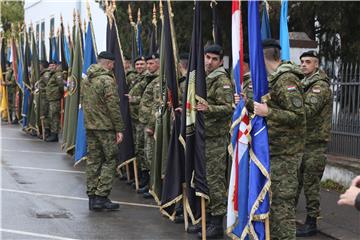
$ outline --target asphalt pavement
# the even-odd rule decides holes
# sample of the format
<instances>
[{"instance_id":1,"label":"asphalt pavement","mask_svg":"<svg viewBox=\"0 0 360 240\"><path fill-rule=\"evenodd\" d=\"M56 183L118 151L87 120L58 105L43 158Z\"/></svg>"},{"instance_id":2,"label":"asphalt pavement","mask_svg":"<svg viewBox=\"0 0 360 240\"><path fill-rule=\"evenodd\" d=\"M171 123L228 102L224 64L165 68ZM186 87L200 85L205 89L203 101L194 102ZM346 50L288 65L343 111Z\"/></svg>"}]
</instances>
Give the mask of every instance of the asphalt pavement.
<instances>
[{"instance_id":1,"label":"asphalt pavement","mask_svg":"<svg viewBox=\"0 0 360 240\"><path fill-rule=\"evenodd\" d=\"M1 235L1 239L59 239L63 240L72 239L197 239L195 235L187 234L182 224L175 224L161 215L154 201L145 199L125 183L116 179L110 198L120 204L120 210L108 212L93 212L88 210L88 201L85 191L85 185L84 162L74 167L72 158L61 151L60 143L46 143L35 137L29 136L17 126L1 123L1 132ZM315 238L305 238L310 240L321 239L332 239L322 234L318 234Z\"/></svg>"}]
</instances>

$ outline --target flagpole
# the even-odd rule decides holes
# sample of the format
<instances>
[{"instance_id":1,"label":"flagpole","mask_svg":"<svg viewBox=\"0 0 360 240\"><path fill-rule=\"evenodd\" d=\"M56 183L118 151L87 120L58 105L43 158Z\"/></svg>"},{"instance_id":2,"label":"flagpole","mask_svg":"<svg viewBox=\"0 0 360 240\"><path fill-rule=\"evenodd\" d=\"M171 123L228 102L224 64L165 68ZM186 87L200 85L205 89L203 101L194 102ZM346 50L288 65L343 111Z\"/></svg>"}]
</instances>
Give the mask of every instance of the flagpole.
<instances>
[{"instance_id":1,"label":"flagpole","mask_svg":"<svg viewBox=\"0 0 360 240\"><path fill-rule=\"evenodd\" d=\"M181 184L183 185L183 209L184 223L185 231L187 231L188 227L188 213L185 206L186 206L187 197L186 192L186 185L185 183Z\"/></svg>"},{"instance_id":2,"label":"flagpole","mask_svg":"<svg viewBox=\"0 0 360 240\"><path fill-rule=\"evenodd\" d=\"M269 218L268 216L265 220L265 234L266 240L270 240L270 223Z\"/></svg>"},{"instance_id":3,"label":"flagpole","mask_svg":"<svg viewBox=\"0 0 360 240\"><path fill-rule=\"evenodd\" d=\"M203 197L201 197L201 213L202 229L202 240L206 240L206 219L205 202L205 198Z\"/></svg>"}]
</instances>

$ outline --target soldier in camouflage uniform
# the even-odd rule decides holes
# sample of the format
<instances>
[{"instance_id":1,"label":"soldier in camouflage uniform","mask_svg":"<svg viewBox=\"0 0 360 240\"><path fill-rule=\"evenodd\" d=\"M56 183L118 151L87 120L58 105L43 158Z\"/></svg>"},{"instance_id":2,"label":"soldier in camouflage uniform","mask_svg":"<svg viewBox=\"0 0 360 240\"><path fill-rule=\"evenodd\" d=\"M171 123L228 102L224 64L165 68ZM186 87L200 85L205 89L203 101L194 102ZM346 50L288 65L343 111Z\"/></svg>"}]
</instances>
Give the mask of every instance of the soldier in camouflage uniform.
<instances>
[{"instance_id":1,"label":"soldier in camouflage uniform","mask_svg":"<svg viewBox=\"0 0 360 240\"><path fill-rule=\"evenodd\" d=\"M128 87L130 92L133 87L137 82L139 80L138 76L143 74L145 72L146 68L145 58L143 57L138 57L135 61L135 69L132 69L127 72L126 77Z\"/></svg>"},{"instance_id":2,"label":"soldier in camouflage uniform","mask_svg":"<svg viewBox=\"0 0 360 240\"><path fill-rule=\"evenodd\" d=\"M270 99L263 103L254 102L254 113L267 119L269 137L271 170L271 184L272 200L270 212L270 228L271 240L295 239L295 231L296 227L295 222L295 204L298 185L298 180L297 175L303 154L305 142L305 130L306 124L304 104L300 82L304 75L297 66L289 62L281 62L280 57L280 46L273 38L263 41L264 54L266 69L268 73L269 89Z\"/></svg>"},{"instance_id":3,"label":"soldier in camouflage uniform","mask_svg":"<svg viewBox=\"0 0 360 240\"><path fill-rule=\"evenodd\" d=\"M139 131L143 131L137 136L137 140L144 136L144 160L141 165L142 171L145 175L148 175L150 169L152 158L153 153L154 137L154 127L151 126L151 121L154 117L152 116L154 105L154 94L153 89L155 85L159 84L159 67L160 67L158 54L153 54L147 58L147 69L149 73L142 82L143 82L142 86L146 85L142 93L138 109ZM146 198L151 196L148 192L149 188L147 180L146 185L138 190L138 193L144 193ZM142 140L138 140L139 142ZM141 149L138 150L141 151Z\"/></svg>"},{"instance_id":4,"label":"soldier in camouflage uniform","mask_svg":"<svg viewBox=\"0 0 360 240\"><path fill-rule=\"evenodd\" d=\"M17 124L18 122L18 120L16 114L16 95L17 85L15 79L15 78L12 67L10 63L7 64L7 69L5 77L5 83L7 87L8 99L9 112L10 116L10 120L12 124Z\"/></svg>"},{"instance_id":5,"label":"soldier in camouflage uniform","mask_svg":"<svg viewBox=\"0 0 360 240\"><path fill-rule=\"evenodd\" d=\"M299 172L299 184L297 198L300 194L303 186L306 199L307 218L304 225L300 228L298 228L296 233L298 237L302 237L315 235L317 231L316 221L320 214L320 183L326 164L326 158L325 153L330 136L332 105L332 96L329 79L325 73L319 69L319 61L317 52L313 51L303 53L300 57L302 70L305 75L301 82L304 90L304 99L307 122L305 150L301 165Z\"/></svg>"},{"instance_id":6,"label":"soldier in camouflage uniform","mask_svg":"<svg viewBox=\"0 0 360 240\"><path fill-rule=\"evenodd\" d=\"M60 64L56 66L55 73L51 76L46 87L46 96L49 103L49 118L50 134L46 141L49 142L58 142L58 135L60 127L60 121L61 103L61 99L64 93L64 80L62 68Z\"/></svg>"},{"instance_id":7,"label":"soldier in camouflage uniform","mask_svg":"<svg viewBox=\"0 0 360 240\"><path fill-rule=\"evenodd\" d=\"M206 230L206 236L210 238L219 237L223 235L223 218L227 211L226 194L226 157L232 112L233 96L233 87L228 74L222 65L223 63L223 51L221 46L215 44L206 47L204 51L207 93L207 104L199 103L195 106L196 110L204 112L205 128L205 147L206 169L206 178L209 190L210 201L207 207L207 211L210 215ZM202 237L200 231L198 236Z\"/></svg>"},{"instance_id":8,"label":"soldier in camouflage uniform","mask_svg":"<svg viewBox=\"0 0 360 240\"><path fill-rule=\"evenodd\" d=\"M84 111L84 115L88 152L86 164L87 193L89 197L89 209L92 210L108 209L113 210L119 208L119 204L112 203L108 196L111 191L116 169L116 158L118 154L118 148L117 144L121 143L123 139L124 126L119 107L120 103L117 87L112 70L114 65L115 58L111 52L101 52L98 56L98 63L91 65L87 71L87 77L81 81L81 94L80 101Z\"/></svg>"},{"instance_id":9,"label":"soldier in camouflage uniform","mask_svg":"<svg viewBox=\"0 0 360 240\"><path fill-rule=\"evenodd\" d=\"M49 80L54 73L55 72L56 64L51 62L50 67L47 61L43 60L41 61L40 62L40 78L37 84L37 86L39 94L39 107L40 107L39 111L38 111L40 115L39 117L40 119L44 124L45 137L48 137L50 132L49 127L49 102L46 95L46 87L49 81Z\"/></svg>"}]
</instances>

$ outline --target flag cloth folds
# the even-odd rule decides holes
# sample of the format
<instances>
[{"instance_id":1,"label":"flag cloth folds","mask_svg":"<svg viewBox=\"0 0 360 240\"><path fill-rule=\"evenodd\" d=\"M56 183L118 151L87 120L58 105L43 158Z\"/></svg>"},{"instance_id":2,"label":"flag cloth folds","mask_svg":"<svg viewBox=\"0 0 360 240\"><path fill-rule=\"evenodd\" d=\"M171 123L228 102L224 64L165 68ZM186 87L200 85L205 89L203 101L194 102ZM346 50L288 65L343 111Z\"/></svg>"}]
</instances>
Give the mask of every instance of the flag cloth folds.
<instances>
[{"instance_id":1,"label":"flag cloth folds","mask_svg":"<svg viewBox=\"0 0 360 240\"><path fill-rule=\"evenodd\" d=\"M153 17L151 27L150 37L149 46L149 54L147 55L152 55L156 53L157 49L157 27L156 12L156 8L154 3L153 12Z\"/></svg>"},{"instance_id":2,"label":"flag cloth folds","mask_svg":"<svg viewBox=\"0 0 360 240\"><path fill-rule=\"evenodd\" d=\"M79 90L82 73L83 60L82 55L82 44L81 35L80 24L78 24L76 35L73 58L72 62L71 75L68 80L68 88L67 92L68 96L68 118L66 139L64 142L66 143L65 148L66 152L71 154L74 152L76 136L77 123L79 102L80 93Z\"/></svg>"},{"instance_id":3,"label":"flag cloth folds","mask_svg":"<svg viewBox=\"0 0 360 240\"><path fill-rule=\"evenodd\" d=\"M2 119L8 119L8 95L7 90L5 85L1 84L1 89L0 87L1 92L0 93L1 97L0 108L0 115ZM3 74L6 70L6 61L9 61L6 59L5 52L5 40L3 37L1 40L1 49L0 58L1 63L0 72L0 81L1 83L5 81Z\"/></svg>"},{"instance_id":4,"label":"flag cloth folds","mask_svg":"<svg viewBox=\"0 0 360 240\"><path fill-rule=\"evenodd\" d=\"M288 0L282 0L281 2L281 6L280 25L280 36L281 56L281 60L286 61L290 61L290 45L288 27Z\"/></svg>"},{"instance_id":5,"label":"flag cloth folds","mask_svg":"<svg viewBox=\"0 0 360 240\"><path fill-rule=\"evenodd\" d=\"M228 193L227 220L227 234L231 237L236 238L240 238L241 233L241 229L244 229L247 223L247 202L249 193L247 188L241 189L238 186L248 186L249 170L249 149L248 145L249 141L249 116L246 108L245 107L245 102L241 94L243 82L243 37L242 26L241 3L239 0L234 0L232 3L232 48L233 72L236 92L240 97L240 101L237 105L233 114L230 132L231 132L231 144L229 147L229 152L232 158L232 162Z\"/></svg>"},{"instance_id":6,"label":"flag cloth folds","mask_svg":"<svg viewBox=\"0 0 360 240\"><path fill-rule=\"evenodd\" d=\"M270 206L269 193L271 183L269 174L270 170L270 162L269 151L268 134L266 122L264 118L256 115L251 121L251 132L250 130L251 141L249 169L249 182L248 186L242 186L248 188L249 193L248 202L248 231L250 235L257 239L265 239L266 234L264 221L269 217L269 210ZM265 66L261 39L260 26L260 21L258 9L258 2L250 1L248 7L248 26L249 32L248 37L251 75L254 95L254 101L259 102L265 102L268 95L268 83Z\"/></svg>"},{"instance_id":7,"label":"flag cloth folds","mask_svg":"<svg viewBox=\"0 0 360 240\"><path fill-rule=\"evenodd\" d=\"M134 141L133 143L132 127L129 109L128 97L124 96L128 93L128 87L126 81L125 72L123 62L123 53L121 47L115 19L113 14L106 16L108 17L106 42L107 41L106 47L107 51L111 52L115 55L114 70L114 74L118 89L119 96L120 100L120 110L125 127L125 131L123 132L124 138L123 142L119 145L120 149L119 154L119 159L121 164L127 162L127 163L135 160Z\"/></svg>"},{"instance_id":8,"label":"flag cloth folds","mask_svg":"<svg viewBox=\"0 0 360 240\"><path fill-rule=\"evenodd\" d=\"M217 5L218 3L214 0L212 0L210 4L212 11L212 25L213 27L212 32L214 43L219 45L222 46L221 30L219 22L218 11Z\"/></svg>"},{"instance_id":9,"label":"flag cloth folds","mask_svg":"<svg viewBox=\"0 0 360 240\"><path fill-rule=\"evenodd\" d=\"M262 14L261 31L261 39L263 40L272 38L271 37L271 33L269 19L267 8L267 3L265 0L263 3Z\"/></svg>"},{"instance_id":10,"label":"flag cloth folds","mask_svg":"<svg viewBox=\"0 0 360 240\"><path fill-rule=\"evenodd\" d=\"M143 51L141 35L142 35L142 24L140 18L140 10L139 8L139 13L138 13L139 15L137 25L137 35L136 40L137 38L137 44L138 56L143 56Z\"/></svg>"},{"instance_id":11,"label":"flag cloth folds","mask_svg":"<svg viewBox=\"0 0 360 240\"><path fill-rule=\"evenodd\" d=\"M86 156L87 152L86 132L84 120L84 115L83 110L80 103L79 108L77 124L75 148L75 165L79 163ZM95 40L93 39L93 35L92 22L89 20L88 24L85 42L84 61L82 71L82 77L85 78L87 70L92 64L96 63L97 49L96 51Z\"/></svg>"},{"instance_id":12,"label":"flag cloth folds","mask_svg":"<svg viewBox=\"0 0 360 240\"><path fill-rule=\"evenodd\" d=\"M205 130L204 113L195 111L194 108L198 102L207 104L206 97L207 96L206 89L204 62L204 52L202 34L202 21L200 1L195 1L195 8L194 12L192 37L190 50L189 69L186 82L186 90L184 94L184 101L182 115L182 121L181 134L180 138L185 148L185 178L186 192L185 207L188 212L193 224L198 223L201 219L201 196L209 201L208 192L209 192L206 180L205 155Z\"/></svg>"}]
</instances>

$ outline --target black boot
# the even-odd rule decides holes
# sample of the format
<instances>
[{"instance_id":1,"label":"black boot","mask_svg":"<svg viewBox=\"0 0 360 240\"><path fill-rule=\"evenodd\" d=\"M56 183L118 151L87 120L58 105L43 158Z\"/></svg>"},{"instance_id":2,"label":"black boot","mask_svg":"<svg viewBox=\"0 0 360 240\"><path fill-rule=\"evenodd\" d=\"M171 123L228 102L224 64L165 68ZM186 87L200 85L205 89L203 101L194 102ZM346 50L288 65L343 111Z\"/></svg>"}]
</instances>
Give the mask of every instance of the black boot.
<instances>
[{"instance_id":1,"label":"black boot","mask_svg":"<svg viewBox=\"0 0 360 240\"><path fill-rule=\"evenodd\" d=\"M147 192L143 193L143 198L148 199L153 198L153 197L148 190Z\"/></svg>"},{"instance_id":2,"label":"black boot","mask_svg":"<svg viewBox=\"0 0 360 240\"><path fill-rule=\"evenodd\" d=\"M145 171L141 171L141 173L139 175L139 189L145 187L147 185L148 185L150 178L149 171L147 170L143 170ZM134 189L136 188L135 183L133 183L132 186Z\"/></svg>"},{"instance_id":3,"label":"black boot","mask_svg":"<svg viewBox=\"0 0 360 240\"><path fill-rule=\"evenodd\" d=\"M207 225L206 230L206 238L211 239L221 238L222 237L224 233L223 226L223 216L211 216L210 223ZM201 230L198 234L198 238L202 238L202 233Z\"/></svg>"},{"instance_id":4,"label":"black boot","mask_svg":"<svg viewBox=\"0 0 360 240\"><path fill-rule=\"evenodd\" d=\"M304 225L300 227L297 227L296 232L296 237L307 237L311 236L316 235L317 231L317 222L316 224L317 219L313 217L307 216L306 220Z\"/></svg>"},{"instance_id":5,"label":"black boot","mask_svg":"<svg viewBox=\"0 0 360 240\"><path fill-rule=\"evenodd\" d=\"M18 119L16 118L10 123L13 124L18 124Z\"/></svg>"},{"instance_id":6,"label":"black boot","mask_svg":"<svg viewBox=\"0 0 360 240\"><path fill-rule=\"evenodd\" d=\"M93 208L94 200L95 196L94 195L90 195L88 196L89 198L89 210L95 210Z\"/></svg>"},{"instance_id":7,"label":"black boot","mask_svg":"<svg viewBox=\"0 0 360 240\"><path fill-rule=\"evenodd\" d=\"M149 187L150 186L146 185L143 187L138 189L137 192L137 193L141 194L145 193L149 191Z\"/></svg>"},{"instance_id":8,"label":"black boot","mask_svg":"<svg viewBox=\"0 0 360 240\"><path fill-rule=\"evenodd\" d=\"M58 134L54 133L50 133L50 136L45 140L48 142L58 142Z\"/></svg>"},{"instance_id":9,"label":"black boot","mask_svg":"<svg viewBox=\"0 0 360 240\"><path fill-rule=\"evenodd\" d=\"M109 198L100 196L95 196L94 200L93 201L93 209L96 210L104 210L102 209L109 210L115 210L119 209L119 204L111 202L111 200Z\"/></svg>"},{"instance_id":10,"label":"black boot","mask_svg":"<svg viewBox=\"0 0 360 240\"><path fill-rule=\"evenodd\" d=\"M176 211L175 217L174 219L174 223L184 223L183 207L183 205L181 204L177 206Z\"/></svg>"}]
</instances>

